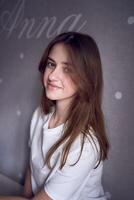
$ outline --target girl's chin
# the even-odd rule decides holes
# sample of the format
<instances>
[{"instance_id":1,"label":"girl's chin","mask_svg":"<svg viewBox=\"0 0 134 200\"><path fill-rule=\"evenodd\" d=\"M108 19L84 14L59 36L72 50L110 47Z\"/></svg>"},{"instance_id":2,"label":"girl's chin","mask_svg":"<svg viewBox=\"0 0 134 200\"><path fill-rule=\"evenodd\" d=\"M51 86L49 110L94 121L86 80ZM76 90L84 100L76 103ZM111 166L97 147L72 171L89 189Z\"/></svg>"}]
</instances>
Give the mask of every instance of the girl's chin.
<instances>
[{"instance_id":1,"label":"girl's chin","mask_svg":"<svg viewBox=\"0 0 134 200\"><path fill-rule=\"evenodd\" d=\"M57 98L54 96L46 95L49 100L59 100L61 98Z\"/></svg>"}]
</instances>

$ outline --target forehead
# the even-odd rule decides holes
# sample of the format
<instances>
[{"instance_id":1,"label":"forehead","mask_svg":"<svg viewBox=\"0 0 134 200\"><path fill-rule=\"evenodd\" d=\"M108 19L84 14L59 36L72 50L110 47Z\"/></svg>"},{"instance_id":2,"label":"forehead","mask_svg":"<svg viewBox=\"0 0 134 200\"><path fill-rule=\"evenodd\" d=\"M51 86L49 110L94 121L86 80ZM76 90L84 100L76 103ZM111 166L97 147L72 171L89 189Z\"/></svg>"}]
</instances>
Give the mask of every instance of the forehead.
<instances>
[{"instance_id":1,"label":"forehead","mask_svg":"<svg viewBox=\"0 0 134 200\"><path fill-rule=\"evenodd\" d=\"M66 45L62 43L57 43L59 44L55 44L51 49L48 56L54 59L55 59L62 61L70 61L71 60L69 51Z\"/></svg>"}]
</instances>

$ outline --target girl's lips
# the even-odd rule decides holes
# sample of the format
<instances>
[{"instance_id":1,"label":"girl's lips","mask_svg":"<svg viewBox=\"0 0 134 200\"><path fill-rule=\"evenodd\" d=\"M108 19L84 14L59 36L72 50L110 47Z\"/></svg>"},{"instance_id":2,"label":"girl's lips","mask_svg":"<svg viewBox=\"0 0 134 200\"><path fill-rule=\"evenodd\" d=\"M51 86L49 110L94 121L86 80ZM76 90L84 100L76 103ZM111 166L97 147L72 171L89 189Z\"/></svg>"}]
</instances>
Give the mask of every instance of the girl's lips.
<instances>
[{"instance_id":1,"label":"girl's lips","mask_svg":"<svg viewBox=\"0 0 134 200\"><path fill-rule=\"evenodd\" d=\"M48 87L55 88L62 88L55 85L48 83Z\"/></svg>"}]
</instances>

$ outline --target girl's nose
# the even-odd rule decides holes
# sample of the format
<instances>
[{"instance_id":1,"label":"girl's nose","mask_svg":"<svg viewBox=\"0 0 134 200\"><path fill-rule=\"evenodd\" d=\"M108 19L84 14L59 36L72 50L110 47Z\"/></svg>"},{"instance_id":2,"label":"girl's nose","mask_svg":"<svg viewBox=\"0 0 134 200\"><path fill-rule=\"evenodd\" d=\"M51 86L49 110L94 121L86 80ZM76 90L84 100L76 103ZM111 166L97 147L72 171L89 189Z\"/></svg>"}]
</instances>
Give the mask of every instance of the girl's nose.
<instances>
[{"instance_id":1,"label":"girl's nose","mask_svg":"<svg viewBox=\"0 0 134 200\"><path fill-rule=\"evenodd\" d=\"M49 75L49 80L58 80L59 79L60 73L58 69L56 68L52 70Z\"/></svg>"}]
</instances>

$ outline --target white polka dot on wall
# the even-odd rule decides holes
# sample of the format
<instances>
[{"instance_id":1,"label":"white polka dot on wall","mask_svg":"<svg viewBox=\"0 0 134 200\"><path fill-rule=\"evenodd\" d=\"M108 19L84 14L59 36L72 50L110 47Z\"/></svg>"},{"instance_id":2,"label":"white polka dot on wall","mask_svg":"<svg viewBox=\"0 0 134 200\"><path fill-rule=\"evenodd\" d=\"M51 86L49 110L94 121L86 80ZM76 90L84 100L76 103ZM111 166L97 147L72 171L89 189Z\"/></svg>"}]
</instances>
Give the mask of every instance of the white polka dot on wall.
<instances>
[{"instance_id":1,"label":"white polka dot on wall","mask_svg":"<svg viewBox=\"0 0 134 200\"><path fill-rule=\"evenodd\" d=\"M118 91L116 91L115 94L115 98L118 99L118 100L122 98L122 92Z\"/></svg>"},{"instance_id":2,"label":"white polka dot on wall","mask_svg":"<svg viewBox=\"0 0 134 200\"><path fill-rule=\"evenodd\" d=\"M24 54L22 53L20 53L20 58L23 59L24 58Z\"/></svg>"},{"instance_id":3,"label":"white polka dot on wall","mask_svg":"<svg viewBox=\"0 0 134 200\"><path fill-rule=\"evenodd\" d=\"M130 16L129 18L128 16L128 23L129 25L134 24L134 16Z\"/></svg>"},{"instance_id":4,"label":"white polka dot on wall","mask_svg":"<svg viewBox=\"0 0 134 200\"><path fill-rule=\"evenodd\" d=\"M22 114L20 110L18 109L16 112L17 117L18 116L22 116L20 115Z\"/></svg>"}]
</instances>

